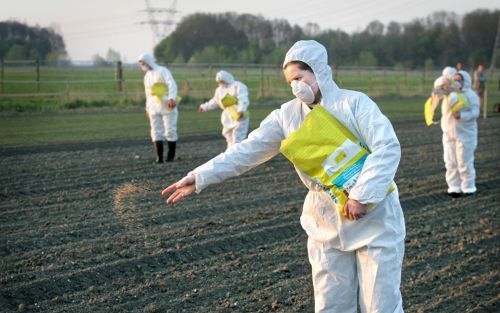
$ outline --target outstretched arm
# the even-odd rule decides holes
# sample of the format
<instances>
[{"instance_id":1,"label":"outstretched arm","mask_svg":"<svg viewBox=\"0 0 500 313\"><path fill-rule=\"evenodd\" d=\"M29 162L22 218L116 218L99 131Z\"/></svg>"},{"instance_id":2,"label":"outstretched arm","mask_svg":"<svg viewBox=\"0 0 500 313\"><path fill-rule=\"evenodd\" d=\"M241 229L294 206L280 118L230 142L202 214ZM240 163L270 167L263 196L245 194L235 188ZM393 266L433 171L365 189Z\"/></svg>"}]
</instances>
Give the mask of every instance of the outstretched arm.
<instances>
[{"instance_id":1,"label":"outstretched arm","mask_svg":"<svg viewBox=\"0 0 500 313\"><path fill-rule=\"evenodd\" d=\"M237 176L272 158L279 153L280 144L284 136L280 121L280 110L275 110L261 123L260 127L251 133L248 138L241 142L230 147L224 152L202 165L198 167L181 180L163 190L162 195L171 194L167 200L167 204L177 202L196 191L199 192L208 186L214 184L219 183L229 178Z\"/></svg>"},{"instance_id":2,"label":"outstretched arm","mask_svg":"<svg viewBox=\"0 0 500 313\"><path fill-rule=\"evenodd\" d=\"M208 101L204 103L199 106L199 112L203 112L215 109L219 107L217 96L213 96L215 97L213 98Z\"/></svg>"},{"instance_id":3,"label":"outstretched arm","mask_svg":"<svg viewBox=\"0 0 500 313\"><path fill-rule=\"evenodd\" d=\"M200 105L199 110L199 112L203 112L215 109L219 107L219 103L220 99L219 94L219 89L218 87L215 91L214 96L208 101Z\"/></svg>"}]
</instances>

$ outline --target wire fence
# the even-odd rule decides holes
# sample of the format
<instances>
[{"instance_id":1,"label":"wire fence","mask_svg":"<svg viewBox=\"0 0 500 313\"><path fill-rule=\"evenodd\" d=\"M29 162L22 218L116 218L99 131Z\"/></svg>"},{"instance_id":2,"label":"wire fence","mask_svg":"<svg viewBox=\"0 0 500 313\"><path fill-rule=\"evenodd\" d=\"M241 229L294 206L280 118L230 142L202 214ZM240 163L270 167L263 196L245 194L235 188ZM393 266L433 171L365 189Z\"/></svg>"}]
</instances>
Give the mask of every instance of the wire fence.
<instances>
[{"instance_id":1,"label":"wire fence","mask_svg":"<svg viewBox=\"0 0 500 313\"><path fill-rule=\"evenodd\" d=\"M107 66L81 65L51 66L40 65L37 61L27 60L23 61L1 61L0 66L0 101L22 101L29 98L47 102L66 103L77 100L87 101L98 100L112 103L127 102L140 104L144 102L143 73L136 64L121 64L121 62ZM270 101L290 98L291 92L289 85L285 81L281 67L276 65L234 64L170 64L169 67L178 85L180 95L188 102L199 103L212 97L216 86L215 77L216 72L223 69L232 73L236 79L245 83L248 87L251 101L258 104ZM440 70L412 70L401 68L375 67L339 67L334 69L334 79L341 88L363 91L372 97L389 96L429 96L434 81L440 74ZM490 96L499 96L500 75L496 72L493 77L489 77L487 87Z\"/></svg>"}]
</instances>

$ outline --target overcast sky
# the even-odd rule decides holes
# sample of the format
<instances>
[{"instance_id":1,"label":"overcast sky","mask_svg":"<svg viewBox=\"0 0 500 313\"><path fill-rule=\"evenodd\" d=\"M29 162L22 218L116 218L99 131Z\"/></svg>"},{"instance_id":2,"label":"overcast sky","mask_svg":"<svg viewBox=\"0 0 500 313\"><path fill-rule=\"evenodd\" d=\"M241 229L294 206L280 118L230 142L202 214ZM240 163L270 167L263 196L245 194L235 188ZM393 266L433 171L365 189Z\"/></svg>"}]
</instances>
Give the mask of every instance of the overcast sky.
<instances>
[{"instance_id":1,"label":"overcast sky","mask_svg":"<svg viewBox=\"0 0 500 313\"><path fill-rule=\"evenodd\" d=\"M119 52L126 62L134 62L142 52L151 52L153 45L153 35L150 25L140 23L148 20L145 0L0 0L0 21L14 19L32 26L55 27L64 38L67 52L73 61L82 61L91 60L93 55L98 54L104 57L109 48ZM252 0L248 1L226 0L177 0L175 22L180 21L184 16L197 12L221 13L230 11L240 13L260 14L269 19L279 18L286 19L292 24L303 26L309 22L315 22L323 29L340 29L350 33L364 29L370 21L378 20L386 25L392 21L403 23L418 18L423 18L434 12L445 10L462 15L479 8L486 9L500 9L500 0L348 0ZM171 8L173 0L148 0L154 8ZM159 17L166 20L167 15L165 14Z\"/></svg>"}]
</instances>

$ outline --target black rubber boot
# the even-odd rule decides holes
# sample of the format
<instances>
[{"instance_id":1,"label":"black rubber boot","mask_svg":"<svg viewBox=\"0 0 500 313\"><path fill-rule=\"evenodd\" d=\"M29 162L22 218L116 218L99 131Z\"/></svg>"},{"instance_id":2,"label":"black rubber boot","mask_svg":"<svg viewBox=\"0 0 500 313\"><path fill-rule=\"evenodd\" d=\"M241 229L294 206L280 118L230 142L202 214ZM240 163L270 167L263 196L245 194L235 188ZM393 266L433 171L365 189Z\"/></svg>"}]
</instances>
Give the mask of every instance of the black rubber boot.
<instances>
[{"instance_id":1,"label":"black rubber boot","mask_svg":"<svg viewBox=\"0 0 500 313\"><path fill-rule=\"evenodd\" d=\"M156 163L163 163L163 142L161 141L157 141L153 142L153 147L155 154L156 160L155 158Z\"/></svg>"},{"instance_id":2,"label":"black rubber boot","mask_svg":"<svg viewBox=\"0 0 500 313\"><path fill-rule=\"evenodd\" d=\"M461 193L451 192L447 194L449 195L449 196L453 198L457 198L462 197L462 194Z\"/></svg>"},{"instance_id":3,"label":"black rubber boot","mask_svg":"<svg viewBox=\"0 0 500 313\"><path fill-rule=\"evenodd\" d=\"M176 142L174 141L167 141L168 143L168 153L166 161L169 162L173 162L175 157L176 146Z\"/></svg>"}]
</instances>

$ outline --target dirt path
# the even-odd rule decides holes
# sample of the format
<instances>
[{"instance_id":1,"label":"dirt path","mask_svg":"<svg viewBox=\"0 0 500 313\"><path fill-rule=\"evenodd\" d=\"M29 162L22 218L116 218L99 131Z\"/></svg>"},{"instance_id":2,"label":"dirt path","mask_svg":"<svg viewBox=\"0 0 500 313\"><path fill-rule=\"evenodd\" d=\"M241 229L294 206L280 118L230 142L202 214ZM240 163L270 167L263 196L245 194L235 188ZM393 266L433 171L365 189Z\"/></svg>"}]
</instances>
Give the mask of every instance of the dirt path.
<instances>
[{"instance_id":1,"label":"dirt path","mask_svg":"<svg viewBox=\"0 0 500 313\"><path fill-rule=\"evenodd\" d=\"M150 162L150 146L139 142L88 143L0 149L0 312L218 312L313 312L313 297L306 248L306 237L299 223L302 202L306 192L289 163L280 156L236 179L232 179L175 205L166 207L160 195L161 189L195 167L223 150L226 144L217 136L187 138L179 143L180 160L172 164L155 165ZM402 288L406 312L499 312L500 251L499 213L500 167L498 162L500 118L480 119L479 149L476 153L477 184L479 191L476 196L452 200L445 195L444 168L442 160L441 132L438 126L428 129L419 122L396 122L395 127L403 147L403 156L397 179L407 224L406 252Z\"/></svg>"}]
</instances>

